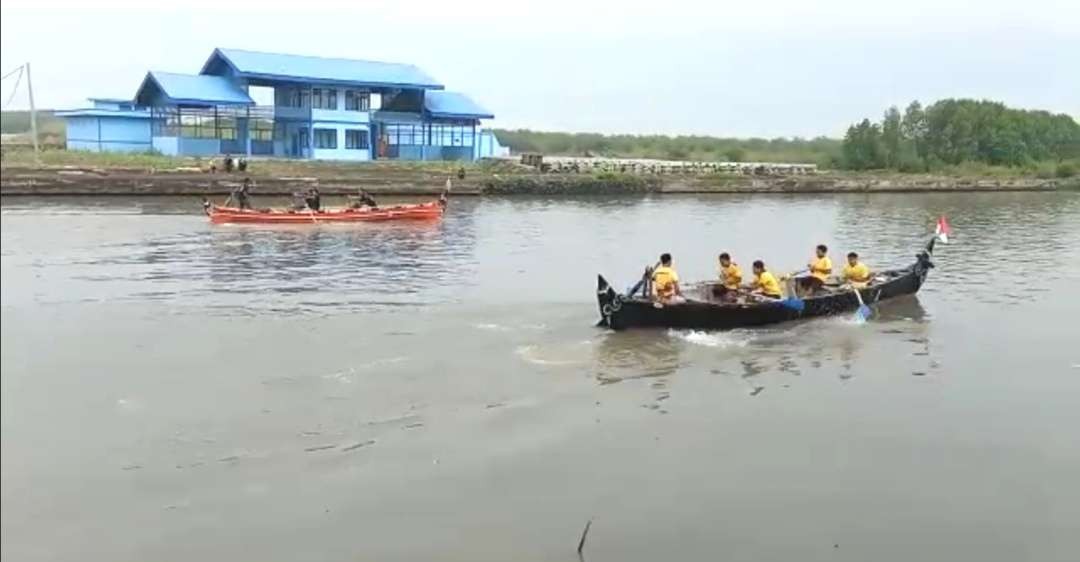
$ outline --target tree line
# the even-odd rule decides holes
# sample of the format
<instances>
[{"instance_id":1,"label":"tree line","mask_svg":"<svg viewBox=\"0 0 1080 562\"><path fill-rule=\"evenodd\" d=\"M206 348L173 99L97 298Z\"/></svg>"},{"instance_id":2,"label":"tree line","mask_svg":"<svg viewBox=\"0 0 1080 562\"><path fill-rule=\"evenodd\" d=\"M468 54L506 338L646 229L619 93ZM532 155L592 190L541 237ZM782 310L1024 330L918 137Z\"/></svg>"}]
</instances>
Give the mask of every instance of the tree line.
<instances>
[{"instance_id":1,"label":"tree line","mask_svg":"<svg viewBox=\"0 0 1080 562\"><path fill-rule=\"evenodd\" d=\"M934 170L946 165L955 165L973 162L997 166L1015 167L1050 161L1059 163L1080 158L1080 125L1069 115L1010 108L999 102L967 99L943 99L924 108L918 101L913 101L902 114L895 105L886 110L881 121L876 123L866 119L849 127L843 140L843 167L856 170L885 169L913 172Z\"/></svg>"}]
</instances>

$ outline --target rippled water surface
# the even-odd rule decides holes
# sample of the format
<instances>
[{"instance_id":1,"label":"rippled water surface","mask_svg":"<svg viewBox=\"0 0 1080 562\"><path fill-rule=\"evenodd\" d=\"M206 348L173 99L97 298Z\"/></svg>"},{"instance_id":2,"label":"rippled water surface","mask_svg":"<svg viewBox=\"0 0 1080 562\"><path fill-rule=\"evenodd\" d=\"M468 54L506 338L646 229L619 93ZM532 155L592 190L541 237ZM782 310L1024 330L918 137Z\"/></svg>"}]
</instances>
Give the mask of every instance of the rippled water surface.
<instances>
[{"instance_id":1,"label":"rippled water surface","mask_svg":"<svg viewBox=\"0 0 1080 562\"><path fill-rule=\"evenodd\" d=\"M1075 560L1080 544L1080 220L1080 193L779 197L669 197L646 199L458 199L441 223L270 227L209 225L192 199L2 199L2 553L4 560L573 560L582 528L591 519L585 560ZM759 256L779 272L800 268L817 242L829 243L835 257L857 249L873 268L907 264L940 214L951 217L954 243L939 247L928 283L917 296L880 304L865 325L843 316L754 330L607 332L596 328L595 274L629 285L661 251L671 251L684 280L715 275L715 253L727 249L745 266Z\"/></svg>"}]
</instances>

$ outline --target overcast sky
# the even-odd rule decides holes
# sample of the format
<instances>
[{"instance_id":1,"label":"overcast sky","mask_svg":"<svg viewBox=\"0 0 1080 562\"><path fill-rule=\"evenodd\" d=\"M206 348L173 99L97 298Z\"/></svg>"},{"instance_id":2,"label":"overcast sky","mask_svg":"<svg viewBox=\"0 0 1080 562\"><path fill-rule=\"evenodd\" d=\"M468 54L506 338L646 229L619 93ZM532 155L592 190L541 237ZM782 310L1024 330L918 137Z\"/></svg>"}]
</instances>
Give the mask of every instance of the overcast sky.
<instances>
[{"instance_id":1,"label":"overcast sky","mask_svg":"<svg viewBox=\"0 0 1080 562\"><path fill-rule=\"evenodd\" d=\"M996 99L1017 106L1080 115L1080 0L905 0L899 3L858 0L655 1L638 5L628 1L552 0L537 2L446 0L417 1L261 2L186 0L178 6L142 1L94 1L4 0L0 20L0 71L5 73L25 61L31 61L37 105L44 108L83 107L87 96L131 97L148 69L196 73L215 46L414 63L454 90L465 92L497 115L493 126L550 130L748 136L839 136L849 123L867 116L877 118L888 105L960 96ZM14 81L5 79L0 100L6 102ZM23 91L7 109L27 107Z\"/></svg>"}]
</instances>

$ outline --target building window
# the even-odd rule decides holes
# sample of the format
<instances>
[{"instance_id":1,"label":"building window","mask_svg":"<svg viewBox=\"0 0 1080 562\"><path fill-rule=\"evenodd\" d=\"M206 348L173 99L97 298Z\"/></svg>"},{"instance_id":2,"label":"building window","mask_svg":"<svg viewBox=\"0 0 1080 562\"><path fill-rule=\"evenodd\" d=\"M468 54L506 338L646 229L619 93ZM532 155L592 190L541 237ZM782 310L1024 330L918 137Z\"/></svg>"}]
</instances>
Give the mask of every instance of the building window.
<instances>
[{"instance_id":1,"label":"building window","mask_svg":"<svg viewBox=\"0 0 1080 562\"><path fill-rule=\"evenodd\" d=\"M255 141L272 141L274 137L274 132L273 128L274 124L272 120L256 119L251 119L249 126L249 137Z\"/></svg>"},{"instance_id":2,"label":"building window","mask_svg":"<svg viewBox=\"0 0 1080 562\"><path fill-rule=\"evenodd\" d=\"M322 149L337 149L337 129L329 129L315 128L314 132L315 148Z\"/></svg>"},{"instance_id":3,"label":"building window","mask_svg":"<svg viewBox=\"0 0 1080 562\"><path fill-rule=\"evenodd\" d=\"M310 107L310 92L305 88L292 88L288 89L275 89L275 98L276 104L283 107L302 108L306 108Z\"/></svg>"},{"instance_id":4,"label":"building window","mask_svg":"<svg viewBox=\"0 0 1080 562\"><path fill-rule=\"evenodd\" d=\"M312 107L316 109L320 109L337 110L337 90L330 88L314 88L312 91Z\"/></svg>"},{"instance_id":5,"label":"building window","mask_svg":"<svg viewBox=\"0 0 1080 562\"><path fill-rule=\"evenodd\" d=\"M364 130L354 130L345 130L345 148L352 150L365 150L369 148L369 140L368 131Z\"/></svg>"},{"instance_id":6,"label":"building window","mask_svg":"<svg viewBox=\"0 0 1080 562\"><path fill-rule=\"evenodd\" d=\"M370 108L370 94L366 92L351 90L345 90L345 109L349 111L368 111Z\"/></svg>"}]
</instances>

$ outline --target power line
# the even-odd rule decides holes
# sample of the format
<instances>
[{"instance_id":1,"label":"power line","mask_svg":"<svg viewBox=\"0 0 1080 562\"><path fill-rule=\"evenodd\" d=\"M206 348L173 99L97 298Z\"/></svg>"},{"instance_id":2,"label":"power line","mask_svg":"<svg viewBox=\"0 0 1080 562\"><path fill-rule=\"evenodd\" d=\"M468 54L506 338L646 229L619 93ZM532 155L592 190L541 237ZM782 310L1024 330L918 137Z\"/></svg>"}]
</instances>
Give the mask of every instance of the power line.
<instances>
[{"instance_id":1,"label":"power line","mask_svg":"<svg viewBox=\"0 0 1080 562\"><path fill-rule=\"evenodd\" d=\"M6 108L11 104L14 98L18 91L18 88L21 83L21 80L23 76L25 67L23 66L18 67L19 74L17 78L11 93L9 97L5 103L3 107ZM12 71L12 72L5 76L4 78L8 77L16 71Z\"/></svg>"},{"instance_id":2,"label":"power line","mask_svg":"<svg viewBox=\"0 0 1080 562\"><path fill-rule=\"evenodd\" d=\"M10 72L6 74L2 77L0 77L0 80L6 79L16 72L20 72L20 77L25 65L20 65L14 69Z\"/></svg>"}]
</instances>

